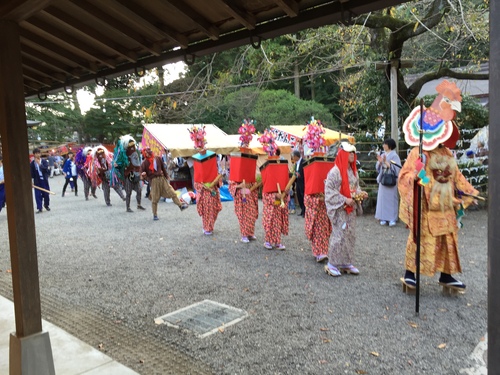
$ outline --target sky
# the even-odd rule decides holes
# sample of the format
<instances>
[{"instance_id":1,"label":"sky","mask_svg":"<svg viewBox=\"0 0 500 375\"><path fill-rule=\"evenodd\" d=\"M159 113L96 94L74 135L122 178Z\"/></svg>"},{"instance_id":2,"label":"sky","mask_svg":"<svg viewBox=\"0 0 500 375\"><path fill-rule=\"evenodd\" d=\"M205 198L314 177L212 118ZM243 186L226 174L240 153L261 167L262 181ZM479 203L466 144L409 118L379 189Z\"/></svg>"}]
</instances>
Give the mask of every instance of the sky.
<instances>
[{"instance_id":1,"label":"sky","mask_svg":"<svg viewBox=\"0 0 500 375\"><path fill-rule=\"evenodd\" d=\"M176 63L169 64L162 66L165 70L165 85L170 83L179 78L179 75L185 71L186 67L185 62L178 62ZM82 113L83 115L90 109L93 104L95 95L83 89L77 90L77 98L79 102ZM145 76L140 78L139 87L154 80L153 74L146 74ZM101 95L104 89L98 86L97 91L98 95Z\"/></svg>"}]
</instances>

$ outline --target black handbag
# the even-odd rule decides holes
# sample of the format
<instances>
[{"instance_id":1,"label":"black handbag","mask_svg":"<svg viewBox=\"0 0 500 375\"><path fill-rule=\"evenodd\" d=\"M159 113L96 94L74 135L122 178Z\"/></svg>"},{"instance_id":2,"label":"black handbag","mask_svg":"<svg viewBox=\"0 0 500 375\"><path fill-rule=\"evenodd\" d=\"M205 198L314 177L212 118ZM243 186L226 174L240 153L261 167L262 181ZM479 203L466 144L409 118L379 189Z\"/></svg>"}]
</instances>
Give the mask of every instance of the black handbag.
<instances>
[{"instance_id":1,"label":"black handbag","mask_svg":"<svg viewBox=\"0 0 500 375\"><path fill-rule=\"evenodd\" d=\"M391 166L390 168L385 170L383 174L381 176L380 183L385 186L395 186L397 183L397 177Z\"/></svg>"}]
</instances>

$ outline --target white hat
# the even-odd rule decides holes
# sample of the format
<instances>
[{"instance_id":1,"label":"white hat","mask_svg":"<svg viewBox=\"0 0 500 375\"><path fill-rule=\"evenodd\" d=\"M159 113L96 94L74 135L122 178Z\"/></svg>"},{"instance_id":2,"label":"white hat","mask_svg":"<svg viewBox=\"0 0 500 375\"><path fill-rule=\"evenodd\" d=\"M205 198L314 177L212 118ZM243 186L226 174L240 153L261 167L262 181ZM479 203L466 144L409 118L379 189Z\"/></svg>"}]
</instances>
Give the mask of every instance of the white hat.
<instances>
[{"instance_id":1,"label":"white hat","mask_svg":"<svg viewBox=\"0 0 500 375\"><path fill-rule=\"evenodd\" d=\"M342 142L341 142L340 146L344 151L349 152L356 152L356 147L348 142L344 142L346 141Z\"/></svg>"}]
</instances>

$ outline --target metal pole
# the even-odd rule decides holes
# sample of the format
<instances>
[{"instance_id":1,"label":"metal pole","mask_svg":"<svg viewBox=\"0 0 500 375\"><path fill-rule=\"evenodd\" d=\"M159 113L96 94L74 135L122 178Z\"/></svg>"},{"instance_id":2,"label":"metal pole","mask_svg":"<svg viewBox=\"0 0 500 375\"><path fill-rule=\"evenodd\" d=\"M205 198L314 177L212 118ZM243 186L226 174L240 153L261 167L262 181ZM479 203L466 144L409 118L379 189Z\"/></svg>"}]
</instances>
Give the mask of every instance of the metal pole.
<instances>
[{"instance_id":1,"label":"metal pole","mask_svg":"<svg viewBox=\"0 0 500 375\"><path fill-rule=\"evenodd\" d=\"M421 227L422 205L422 186L419 184L417 184L417 219L415 224L417 225L416 240L416 297L415 304L416 302L415 310L417 316L419 313L420 281L420 261L421 239ZM423 115L424 117L423 108L423 99L421 99L420 104L420 120L419 139L419 155L421 162L424 162L423 157Z\"/></svg>"}]
</instances>

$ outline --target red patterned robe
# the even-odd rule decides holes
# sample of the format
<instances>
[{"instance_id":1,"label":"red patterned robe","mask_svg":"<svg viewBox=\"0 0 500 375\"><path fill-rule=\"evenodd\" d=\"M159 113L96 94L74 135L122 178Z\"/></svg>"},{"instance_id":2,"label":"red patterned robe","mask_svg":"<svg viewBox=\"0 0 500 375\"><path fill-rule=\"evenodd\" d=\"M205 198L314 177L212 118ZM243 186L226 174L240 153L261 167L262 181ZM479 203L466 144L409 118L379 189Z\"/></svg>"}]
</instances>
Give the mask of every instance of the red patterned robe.
<instances>
[{"instance_id":1,"label":"red patterned robe","mask_svg":"<svg viewBox=\"0 0 500 375\"><path fill-rule=\"evenodd\" d=\"M262 220L265 233L265 242L268 242L272 245L279 245L281 242L281 235L288 235L289 225L288 202L289 198L286 194L284 201L284 207L281 207L280 204L275 204L276 198L276 193L263 193L262 199L263 201L263 220Z\"/></svg>"},{"instance_id":2,"label":"red patterned robe","mask_svg":"<svg viewBox=\"0 0 500 375\"><path fill-rule=\"evenodd\" d=\"M331 234L332 228L330 221L328 217L323 193L317 194L309 194L305 196L304 203L306 208L305 221L305 232L306 236L311 242L312 248L312 252L315 257L322 255L328 256L329 246L329 239Z\"/></svg>"},{"instance_id":3,"label":"red patterned robe","mask_svg":"<svg viewBox=\"0 0 500 375\"><path fill-rule=\"evenodd\" d=\"M216 222L218 214L222 209L222 205L220 199L220 195L219 191L218 186L213 186L213 191L217 192L213 196L210 191L206 189L202 183L195 182L194 187L196 191L196 200L197 210L198 214L202 217L202 223L204 231L213 232L215 222Z\"/></svg>"},{"instance_id":4,"label":"red patterned robe","mask_svg":"<svg viewBox=\"0 0 500 375\"><path fill-rule=\"evenodd\" d=\"M258 217L258 188L246 195L241 194L242 189L237 187L240 183L231 181L229 183L229 190L234 200L234 210L239 222L241 235L243 237L249 237L254 236L255 228L255 224ZM245 198L245 202L243 202L243 198Z\"/></svg>"}]
</instances>

